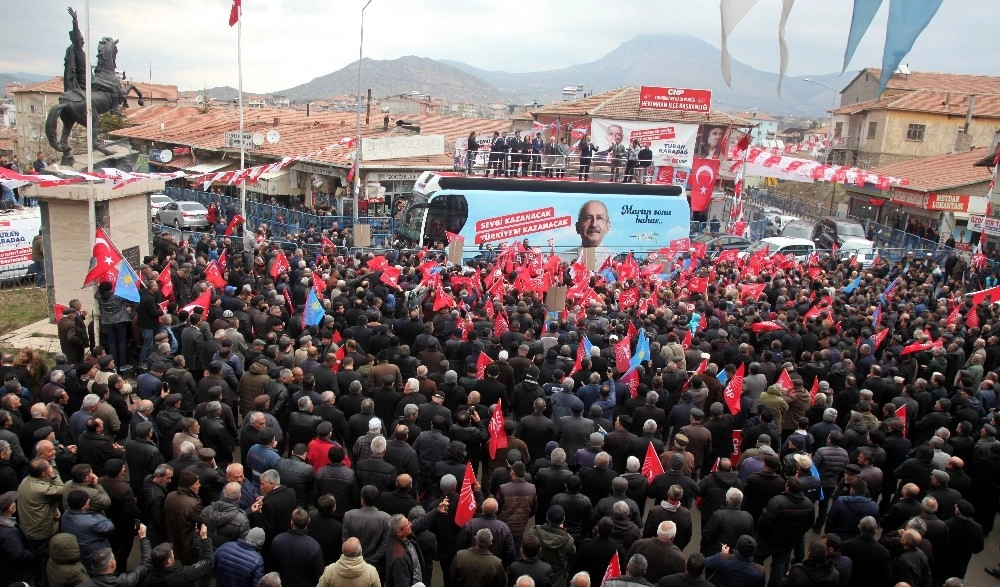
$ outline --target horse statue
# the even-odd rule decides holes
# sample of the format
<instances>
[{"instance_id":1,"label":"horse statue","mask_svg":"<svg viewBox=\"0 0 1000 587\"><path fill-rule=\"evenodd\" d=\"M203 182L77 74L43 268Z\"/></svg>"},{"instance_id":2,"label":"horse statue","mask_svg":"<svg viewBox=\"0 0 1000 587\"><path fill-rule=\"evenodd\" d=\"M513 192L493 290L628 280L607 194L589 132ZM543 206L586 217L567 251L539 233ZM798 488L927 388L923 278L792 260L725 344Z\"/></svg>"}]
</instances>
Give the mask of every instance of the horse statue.
<instances>
[{"instance_id":1,"label":"horse statue","mask_svg":"<svg viewBox=\"0 0 1000 587\"><path fill-rule=\"evenodd\" d=\"M68 140L74 124L87 126L85 75L86 69L83 60L83 38L80 32L76 13L70 7L69 12L73 19L73 29L70 33L72 45L67 49L64 76L64 91L57 104L50 109L46 119L45 130L47 139L52 148L62 153L61 165L73 165L74 160ZM114 154L98 143L99 117L106 112L121 116L121 107L128 108L127 95L133 93L138 96L138 105L144 105L142 93L131 83L123 90L116 73L117 40L105 36L98 45L98 62L91 80L91 101L93 126L91 130L94 148L105 156ZM60 140L56 141L56 129L59 119L63 124Z\"/></svg>"}]
</instances>

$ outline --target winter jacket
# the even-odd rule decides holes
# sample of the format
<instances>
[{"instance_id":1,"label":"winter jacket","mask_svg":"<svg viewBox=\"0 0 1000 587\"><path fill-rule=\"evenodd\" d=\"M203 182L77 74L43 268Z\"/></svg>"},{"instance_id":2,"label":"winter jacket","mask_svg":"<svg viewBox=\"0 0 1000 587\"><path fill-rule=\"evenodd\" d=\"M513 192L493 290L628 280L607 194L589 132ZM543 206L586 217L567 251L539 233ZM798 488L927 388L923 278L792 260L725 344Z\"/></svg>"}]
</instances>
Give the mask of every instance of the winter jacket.
<instances>
[{"instance_id":1,"label":"winter jacket","mask_svg":"<svg viewBox=\"0 0 1000 587\"><path fill-rule=\"evenodd\" d=\"M717 587L765 587L765 568L749 559L738 554L727 554L717 553L706 559L706 567L707 575L712 577L713 584Z\"/></svg>"},{"instance_id":2,"label":"winter jacket","mask_svg":"<svg viewBox=\"0 0 1000 587\"><path fill-rule=\"evenodd\" d=\"M242 413L248 413L254 411L254 401L258 396L263 394L265 385L272 380L268 375L267 366L263 363L255 362L246 370L241 378L237 389L240 405L240 409Z\"/></svg>"},{"instance_id":3,"label":"winter jacket","mask_svg":"<svg viewBox=\"0 0 1000 587\"><path fill-rule=\"evenodd\" d=\"M789 569L788 573L781 583L781 587L838 587L840 579L838 571L833 566L832 562L825 560L821 562L807 559L801 563L794 565Z\"/></svg>"},{"instance_id":4,"label":"winter jacket","mask_svg":"<svg viewBox=\"0 0 1000 587\"><path fill-rule=\"evenodd\" d=\"M528 520L536 513L538 506L538 499L535 485L520 479L516 479L501 485L496 497L499 504L499 511L498 518L508 525L512 534L516 536L523 536Z\"/></svg>"},{"instance_id":5,"label":"winter jacket","mask_svg":"<svg viewBox=\"0 0 1000 587\"><path fill-rule=\"evenodd\" d=\"M80 587L137 587L144 579L151 569L151 550L152 548L148 539L140 539L140 562L139 566L132 570L127 572L123 569L117 569L116 573L104 575L96 576L91 579L80 584Z\"/></svg>"},{"instance_id":6,"label":"winter jacket","mask_svg":"<svg viewBox=\"0 0 1000 587\"><path fill-rule=\"evenodd\" d=\"M343 554L336 562L326 567L316 587L381 587L381 582L376 568L365 562L362 557L349 557Z\"/></svg>"},{"instance_id":7,"label":"winter jacket","mask_svg":"<svg viewBox=\"0 0 1000 587\"><path fill-rule=\"evenodd\" d=\"M798 387L787 399L786 402L788 409L784 414L781 423L782 431L793 431L797 429L798 425L798 420L803 416L810 405L811 395L809 391Z\"/></svg>"},{"instance_id":8,"label":"winter jacket","mask_svg":"<svg viewBox=\"0 0 1000 587\"><path fill-rule=\"evenodd\" d=\"M544 397L544 392L537 382L532 379L526 379L514 387L511 398L511 407L515 420L519 420L533 413L533 406L535 399Z\"/></svg>"},{"instance_id":9,"label":"winter jacket","mask_svg":"<svg viewBox=\"0 0 1000 587\"><path fill-rule=\"evenodd\" d=\"M89 578L86 570L81 562L79 545L76 536L68 533L59 533L52 537L49 544L49 558L46 564L46 575L49 587L75 587Z\"/></svg>"},{"instance_id":10,"label":"winter jacket","mask_svg":"<svg viewBox=\"0 0 1000 587\"><path fill-rule=\"evenodd\" d=\"M475 548L458 551L450 566L451 579L458 585L465 585L479 587L506 587L506 574L501 560L487 550L481 550Z\"/></svg>"},{"instance_id":11,"label":"winter jacket","mask_svg":"<svg viewBox=\"0 0 1000 587\"><path fill-rule=\"evenodd\" d=\"M274 567L281 574L283 587L315 587L324 571L323 557L322 550L318 542L302 530L292 529L276 536L271 546L275 560Z\"/></svg>"},{"instance_id":12,"label":"winter jacket","mask_svg":"<svg viewBox=\"0 0 1000 587\"><path fill-rule=\"evenodd\" d=\"M141 587L188 587L194 585L198 579L211 575L214 566L213 551L210 541L198 539L196 533L195 546L199 559L192 565L182 565L179 560L170 568L157 568L152 570L141 584Z\"/></svg>"},{"instance_id":13,"label":"winter jacket","mask_svg":"<svg viewBox=\"0 0 1000 587\"><path fill-rule=\"evenodd\" d=\"M816 518L813 503L801 494L783 493L771 498L757 522L757 531L767 538L769 545L775 548L791 548L801 540L803 536L811 527Z\"/></svg>"},{"instance_id":14,"label":"winter jacket","mask_svg":"<svg viewBox=\"0 0 1000 587\"><path fill-rule=\"evenodd\" d=\"M827 533L837 534L844 541L856 537L860 534L858 525L864 516L871 516L877 520L879 516L879 509L877 504L867 496L859 495L844 495L835 499L828 513L825 529Z\"/></svg>"},{"instance_id":15,"label":"winter jacket","mask_svg":"<svg viewBox=\"0 0 1000 587\"><path fill-rule=\"evenodd\" d=\"M445 452L450 441L438 430L432 429L421 432L414 442L413 447L417 453L420 475L428 480L433 473L436 462L445 460Z\"/></svg>"},{"instance_id":16,"label":"winter jacket","mask_svg":"<svg viewBox=\"0 0 1000 587\"><path fill-rule=\"evenodd\" d=\"M112 289L105 292L98 292L95 296L95 300L98 304L100 309L101 324L113 324L118 323L131 322L128 304L126 300L115 295Z\"/></svg>"},{"instance_id":17,"label":"winter jacket","mask_svg":"<svg viewBox=\"0 0 1000 587\"><path fill-rule=\"evenodd\" d=\"M714 512L723 507L725 503L725 495L730 488L742 489L742 485L737 474L731 471L718 470L704 477L698 482L700 499L699 509L704 520L709 520Z\"/></svg>"},{"instance_id":18,"label":"winter jacket","mask_svg":"<svg viewBox=\"0 0 1000 587\"><path fill-rule=\"evenodd\" d=\"M29 540L15 523L13 519L8 517L0 517L0 564L5 570L5 579L10 582L19 581L29 581L33 571L39 560L38 554Z\"/></svg>"},{"instance_id":19,"label":"winter jacket","mask_svg":"<svg viewBox=\"0 0 1000 587\"><path fill-rule=\"evenodd\" d=\"M820 474L820 479L821 483L824 488L834 488L837 486L844 469L849 463L849 454L845 449L838 446L827 445L816 450L813 456L813 462Z\"/></svg>"},{"instance_id":20,"label":"winter jacket","mask_svg":"<svg viewBox=\"0 0 1000 587\"><path fill-rule=\"evenodd\" d=\"M737 508L727 508L717 509L702 530L701 551L706 557L721 552L721 544L734 545L741 535L754 535L754 519L749 513Z\"/></svg>"},{"instance_id":21,"label":"winter jacket","mask_svg":"<svg viewBox=\"0 0 1000 587\"><path fill-rule=\"evenodd\" d=\"M72 534L77 537L81 560L86 561L89 556L101 548L108 548L110 545L108 540L115 531L113 523L104 515L88 511L70 510L62 514L60 521L60 528L62 532Z\"/></svg>"},{"instance_id":22,"label":"winter jacket","mask_svg":"<svg viewBox=\"0 0 1000 587\"><path fill-rule=\"evenodd\" d=\"M552 566L552 587L567 587L567 561L576 554L576 548L573 538L564 529L547 524L537 525L528 530L526 534L534 534L539 540L541 544L541 559Z\"/></svg>"},{"instance_id":23,"label":"winter jacket","mask_svg":"<svg viewBox=\"0 0 1000 587\"><path fill-rule=\"evenodd\" d=\"M208 530L208 538L212 541L214 548L219 549L223 544L245 538L250 530L248 517L240 507L238 502L232 501L223 497L213 502L201 511L201 520L206 526Z\"/></svg>"},{"instance_id":24,"label":"winter jacket","mask_svg":"<svg viewBox=\"0 0 1000 587\"><path fill-rule=\"evenodd\" d=\"M355 472L341 463L331 463L319 470L316 474L316 478L313 487L313 503L316 504L319 497L327 493L331 494L336 499L338 519L343 519L343 512L359 507L359 488Z\"/></svg>"},{"instance_id":25,"label":"winter jacket","mask_svg":"<svg viewBox=\"0 0 1000 587\"><path fill-rule=\"evenodd\" d=\"M360 508L352 509L344 514L342 537L344 541L351 537L357 537L361 543L363 555L368 562L374 564L378 562L378 557L381 553L377 552L385 539L388 532L388 524L390 516L386 513L380 511L373 506L365 506Z\"/></svg>"},{"instance_id":26,"label":"winter jacket","mask_svg":"<svg viewBox=\"0 0 1000 587\"><path fill-rule=\"evenodd\" d=\"M771 385L761 396L759 402L759 406L768 408L774 416L774 423L783 423L785 414L789 408L788 404L782 396L780 387L776 385Z\"/></svg>"},{"instance_id":27,"label":"winter jacket","mask_svg":"<svg viewBox=\"0 0 1000 587\"><path fill-rule=\"evenodd\" d=\"M248 543L244 539L228 542L214 552L216 587L244 587L257 585L264 573L264 560L256 547Z\"/></svg>"}]
</instances>

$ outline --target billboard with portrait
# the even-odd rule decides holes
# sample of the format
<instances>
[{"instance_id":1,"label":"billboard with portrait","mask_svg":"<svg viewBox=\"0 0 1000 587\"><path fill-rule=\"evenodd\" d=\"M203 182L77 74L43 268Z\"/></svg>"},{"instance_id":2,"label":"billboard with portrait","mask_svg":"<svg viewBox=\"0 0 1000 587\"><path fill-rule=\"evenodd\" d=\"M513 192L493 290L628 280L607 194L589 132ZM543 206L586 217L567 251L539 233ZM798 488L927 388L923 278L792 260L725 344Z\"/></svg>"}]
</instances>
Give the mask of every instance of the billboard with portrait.
<instances>
[{"instance_id":1,"label":"billboard with portrait","mask_svg":"<svg viewBox=\"0 0 1000 587\"><path fill-rule=\"evenodd\" d=\"M599 148L598 157L605 156L618 142L629 148L634 139L643 144L649 144L653 154L653 166L691 167L693 160L699 128L697 124L649 121L625 121L594 118L591 124L591 140Z\"/></svg>"}]
</instances>

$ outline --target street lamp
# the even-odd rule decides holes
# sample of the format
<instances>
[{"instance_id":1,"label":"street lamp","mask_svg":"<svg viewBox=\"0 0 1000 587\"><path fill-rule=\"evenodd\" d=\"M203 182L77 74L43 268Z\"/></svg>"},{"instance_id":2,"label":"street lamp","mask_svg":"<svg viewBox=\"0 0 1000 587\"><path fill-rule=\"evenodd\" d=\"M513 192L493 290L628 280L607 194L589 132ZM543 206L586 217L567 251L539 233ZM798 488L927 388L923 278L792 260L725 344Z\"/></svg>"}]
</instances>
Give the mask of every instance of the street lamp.
<instances>
[{"instance_id":1,"label":"street lamp","mask_svg":"<svg viewBox=\"0 0 1000 587\"><path fill-rule=\"evenodd\" d=\"M368 0L361 11L360 37L359 48L358 77L358 83L356 101L356 120L357 132L355 150L355 161L354 159L355 173L353 195L353 221L355 233L359 215L358 213L359 207L361 145L361 119L360 115L362 83L361 78L363 51L363 41L364 13L373 0Z\"/></svg>"},{"instance_id":2,"label":"street lamp","mask_svg":"<svg viewBox=\"0 0 1000 587\"><path fill-rule=\"evenodd\" d=\"M829 163L833 145L833 137L834 111L836 108L836 103L838 91L835 87L812 80L805 77L803 81L826 88L833 91L833 100L830 115L830 119L827 136L827 145L824 157L824 165ZM833 213L833 209L836 197L836 182L832 180L832 186L830 206L830 212Z\"/></svg>"},{"instance_id":3,"label":"street lamp","mask_svg":"<svg viewBox=\"0 0 1000 587\"><path fill-rule=\"evenodd\" d=\"M838 89L832 86L815 81L805 77L803 81L826 88L833 91L833 99L830 116L830 121L827 136L828 143L824 158L824 163L829 163L830 156L832 149L834 136L833 135L834 114L833 112L836 108Z\"/></svg>"}]
</instances>

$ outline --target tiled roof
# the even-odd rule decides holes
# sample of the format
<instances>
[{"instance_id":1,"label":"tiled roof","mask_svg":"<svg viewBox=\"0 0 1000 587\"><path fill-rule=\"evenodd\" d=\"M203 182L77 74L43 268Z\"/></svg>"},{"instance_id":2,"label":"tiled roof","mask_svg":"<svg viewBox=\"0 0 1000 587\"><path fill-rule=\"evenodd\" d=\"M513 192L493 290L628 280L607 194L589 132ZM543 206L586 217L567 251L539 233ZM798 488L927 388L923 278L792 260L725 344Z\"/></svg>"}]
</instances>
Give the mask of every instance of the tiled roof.
<instances>
[{"instance_id":1,"label":"tiled roof","mask_svg":"<svg viewBox=\"0 0 1000 587\"><path fill-rule=\"evenodd\" d=\"M0 150L9 151L13 150L13 143L15 136L14 130L8 127L0 127Z\"/></svg>"},{"instance_id":2,"label":"tiled roof","mask_svg":"<svg viewBox=\"0 0 1000 587\"><path fill-rule=\"evenodd\" d=\"M179 94L177 86L172 85L154 84L139 82L133 82L137 89L141 92L144 97L151 97L156 99L172 101L178 100ZM17 92L27 92L54 93L61 94L64 90L63 79L60 75L51 79L33 84L22 86L14 90Z\"/></svg>"},{"instance_id":3,"label":"tiled roof","mask_svg":"<svg viewBox=\"0 0 1000 587\"><path fill-rule=\"evenodd\" d=\"M970 95L961 93L925 90L917 90L911 92L853 104L835 109L834 114L847 115L881 109L932 113L963 117L967 114ZM973 107L973 116L980 118L1000 118L1000 93L977 94Z\"/></svg>"},{"instance_id":4,"label":"tiled roof","mask_svg":"<svg viewBox=\"0 0 1000 587\"><path fill-rule=\"evenodd\" d=\"M275 127L280 132L280 141L274 145L267 143L250 152L253 161L269 161L288 156L301 156L338 143L343 139L356 137L356 114L352 112L313 112L308 118L303 111L284 109L263 108L244 110L245 132L265 132ZM213 108L205 112L195 107L189 115L163 121L156 119L147 123L118 130L110 134L120 137L191 146L197 149L224 151L224 132L239 129L239 110L226 108ZM363 162L364 167L398 167L451 168L453 146L458 138L466 137L473 130L480 135L490 134L494 131L511 131L511 120L479 119L420 114L406 117L406 120L421 128L421 135L441 134L445 135L445 146L440 156L397 159L382 161ZM331 163L338 166L349 167L351 163L347 156L354 149L341 147L310 157L310 161ZM391 125L389 131L383 131L382 121L373 119L371 124L362 126L362 137L408 136L411 132Z\"/></svg>"},{"instance_id":5,"label":"tiled roof","mask_svg":"<svg viewBox=\"0 0 1000 587\"><path fill-rule=\"evenodd\" d=\"M884 166L872 169L872 173L908 179L910 183L906 187L915 191L930 192L972 185L989 181L992 175L989 168L973 166L988 153L988 149L978 148L966 152L928 157Z\"/></svg>"},{"instance_id":6,"label":"tiled roof","mask_svg":"<svg viewBox=\"0 0 1000 587\"><path fill-rule=\"evenodd\" d=\"M576 100L556 103L541 107L532 112L536 115L584 116L610 119L720 124L740 126L751 126L752 122L746 119L716 111L707 113L681 112L659 110L639 109L639 87L629 86Z\"/></svg>"},{"instance_id":7,"label":"tiled roof","mask_svg":"<svg viewBox=\"0 0 1000 587\"><path fill-rule=\"evenodd\" d=\"M917 90L935 90L962 93L985 93L1000 94L1000 77L976 75L914 71L907 75L895 73L888 82L887 89L912 91ZM868 73L877 80L881 74L881 68L867 68L859 71L858 76Z\"/></svg>"}]
</instances>

